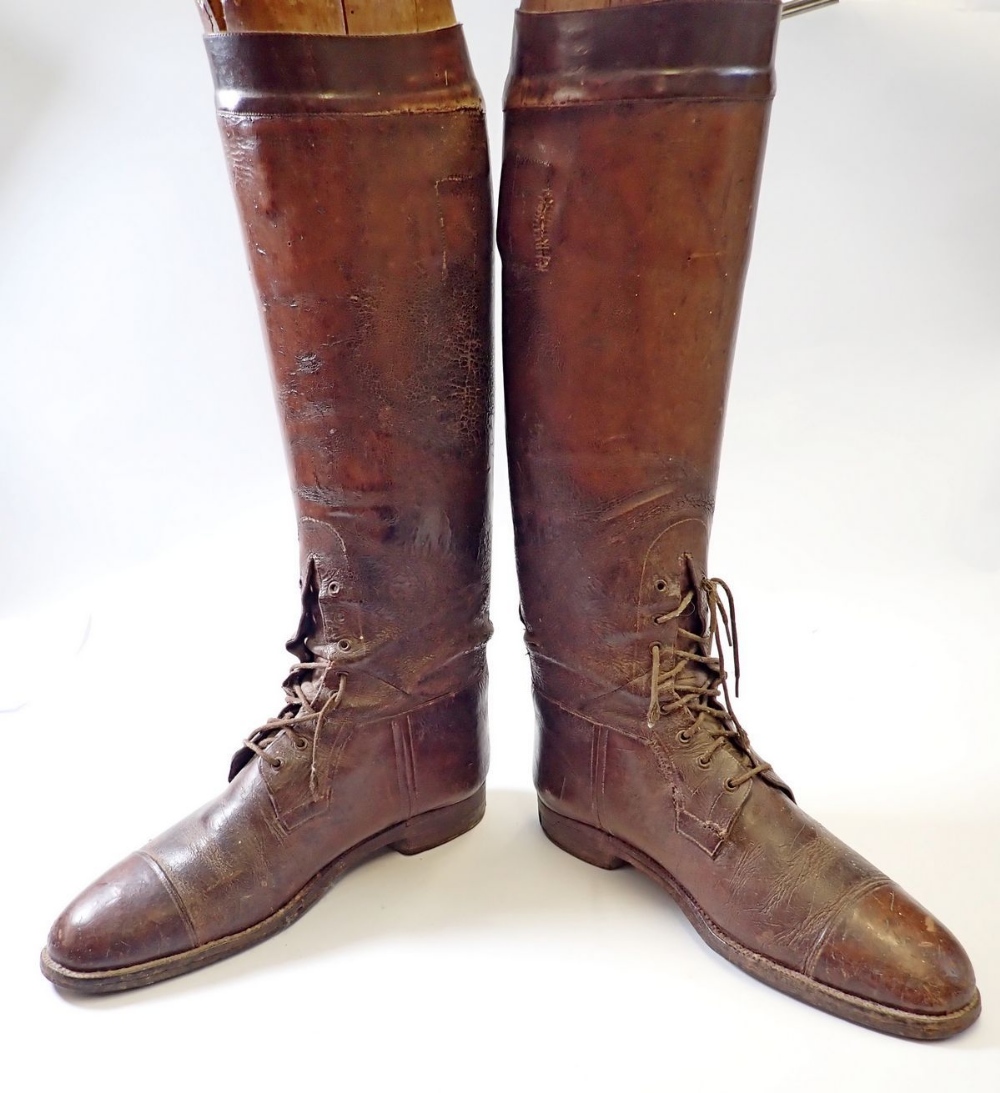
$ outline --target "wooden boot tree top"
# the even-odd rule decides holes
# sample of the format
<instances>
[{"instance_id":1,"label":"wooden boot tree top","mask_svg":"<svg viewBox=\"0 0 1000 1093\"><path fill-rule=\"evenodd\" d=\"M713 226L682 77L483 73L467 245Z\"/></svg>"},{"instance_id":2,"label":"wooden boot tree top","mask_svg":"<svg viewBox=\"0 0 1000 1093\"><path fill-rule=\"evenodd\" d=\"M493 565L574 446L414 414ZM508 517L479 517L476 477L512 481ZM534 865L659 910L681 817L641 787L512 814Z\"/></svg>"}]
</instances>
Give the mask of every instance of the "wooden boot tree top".
<instances>
[{"instance_id":1,"label":"wooden boot tree top","mask_svg":"<svg viewBox=\"0 0 1000 1093\"><path fill-rule=\"evenodd\" d=\"M456 20L451 0L197 0L206 32L287 32L344 35L386 35L432 31L455 25Z\"/></svg>"}]
</instances>

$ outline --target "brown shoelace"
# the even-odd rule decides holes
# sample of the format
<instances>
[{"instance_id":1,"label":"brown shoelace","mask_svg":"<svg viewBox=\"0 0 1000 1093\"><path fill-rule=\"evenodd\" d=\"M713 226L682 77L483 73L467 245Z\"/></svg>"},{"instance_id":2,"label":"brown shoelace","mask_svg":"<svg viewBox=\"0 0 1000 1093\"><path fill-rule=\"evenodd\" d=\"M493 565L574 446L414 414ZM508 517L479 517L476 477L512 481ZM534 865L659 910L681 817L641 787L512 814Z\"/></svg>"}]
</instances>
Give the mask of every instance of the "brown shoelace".
<instances>
[{"instance_id":1,"label":"brown shoelace","mask_svg":"<svg viewBox=\"0 0 1000 1093\"><path fill-rule=\"evenodd\" d=\"M295 663L283 685L288 702L278 717L270 719L243 742L246 748L258 755L277 770L282 764L282 759L268 755L268 749L281 734L286 733L292 738L296 747L304 749L311 746L310 789L314 799L318 794L317 753L319 739L326 717L339 708L345 694L347 675L342 673L338 677L338 686L317 710L302 690L308 673L318 673L320 677L332 666L325 660ZM309 733L300 732L300 727L312 723L313 727Z\"/></svg>"},{"instance_id":2,"label":"brown shoelace","mask_svg":"<svg viewBox=\"0 0 1000 1093\"><path fill-rule=\"evenodd\" d=\"M647 724L652 730L662 717L685 709L694 720L678 735L686 743L702 732L711 742L698 760L699 765L707 768L713 755L729 741L740 753L748 768L738 776L727 779L726 788L733 791L756 775L771 769L770 764L759 762L753 754L747 733L741 725L733 708L719 624L721 620L728 644L733 651L735 694L739 694L740 667L734 598L728 585L720 578L704 578L698 584L708 604L708 622L703 634L696 634L678 627L678 639L688 639L694 649L671 647L666 652L676 662L668 671L661 672L662 646L656 642L650 647L652 658L650 696ZM695 591L688 591L674 610L655 617L656 624L662 625L683 615L694 603ZM692 665L701 665L705 671L699 673L692 670ZM665 690L670 699L663 701L661 695ZM714 646L718 656L711 655Z\"/></svg>"}]
</instances>

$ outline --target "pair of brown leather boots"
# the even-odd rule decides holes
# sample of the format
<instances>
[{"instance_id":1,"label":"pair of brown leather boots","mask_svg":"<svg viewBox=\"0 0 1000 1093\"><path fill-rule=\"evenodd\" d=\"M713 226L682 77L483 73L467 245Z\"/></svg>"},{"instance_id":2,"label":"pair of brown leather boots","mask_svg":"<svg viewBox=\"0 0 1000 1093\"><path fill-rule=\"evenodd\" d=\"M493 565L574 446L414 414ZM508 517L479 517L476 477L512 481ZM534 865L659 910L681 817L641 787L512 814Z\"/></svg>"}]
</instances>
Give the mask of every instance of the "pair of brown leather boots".
<instances>
[{"instance_id":1,"label":"pair of brown leather boots","mask_svg":"<svg viewBox=\"0 0 1000 1093\"><path fill-rule=\"evenodd\" d=\"M508 445L521 596L539 719L537 778L541 824L552 842L597 867L636 866L668 891L710 946L753 976L819 1008L879 1030L922 1040L950 1036L973 1023L981 1007L968 957L950 933L892 882L798 810L788 788L754 751L731 706L727 660L738 670L731 592L705 571L725 401L773 84L777 0L658 0L587 10L536 0L519 11L510 81L499 218ZM222 795L98 879L55 923L42 958L43 973L62 988L103 993L156 983L238 952L291 924L347 869L387 847L415 854L466 833L483 816L487 754L485 713L491 427L492 202L482 104L458 27L377 36L225 32L220 3L205 4L220 123L271 352L300 519L302 606L282 712L247 738Z\"/></svg>"}]
</instances>

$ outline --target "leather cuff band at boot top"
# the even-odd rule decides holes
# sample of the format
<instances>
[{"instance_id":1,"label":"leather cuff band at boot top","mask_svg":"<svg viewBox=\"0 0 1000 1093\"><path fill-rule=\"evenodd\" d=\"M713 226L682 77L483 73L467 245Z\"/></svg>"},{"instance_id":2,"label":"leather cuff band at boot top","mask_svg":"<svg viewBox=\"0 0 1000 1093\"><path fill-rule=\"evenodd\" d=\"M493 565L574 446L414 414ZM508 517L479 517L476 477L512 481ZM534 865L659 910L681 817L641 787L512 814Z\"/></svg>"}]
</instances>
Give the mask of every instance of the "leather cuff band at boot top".
<instances>
[{"instance_id":1,"label":"leather cuff band at boot top","mask_svg":"<svg viewBox=\"0 0 1000 1093\"><path fill-rule=\"evenodd\" d=\"M302 568L302 615L288 649L298 658L285 683L285 708L248 738L233 762L230 785L219 797L109 871L73 903L54 925L42 961L43 972L61 987L98 993L146 985L216 961L276 933L312 905L344 870L387 847L416 854L474 827L483 813L486 765L485 708L489 542L487 527L491 419L491 202L484 119L460 30L455 28L426 34L363 38L262 34L219 35L206 39L218 91L220 125L267 336L297 504Z\"/></svg>"},{"instance_id":2,"label":"leather cuff band at boot top","mask_svg":"<svg viewBox=\"0 0 1000 1093\"><path fill-rule=\"evenodd\" d=\"M730 364L749 249L772 86L771 63L780 5L770 0L671 0L634 7L519 16L508 95L499 232L503 269L506 413L519 578L539 721L537 778L542 826L553 843L604 869L631 863L673 896L708 945L750 974L805 1002L875 1029L919 1039L945 1038L973 1023L981 1007L968 957L951 934L891 881L799 810L788 788L753 750L732 708L721 630L737 638L728 586L706 575L706 561Z\"/></svg>"}]
</instances>

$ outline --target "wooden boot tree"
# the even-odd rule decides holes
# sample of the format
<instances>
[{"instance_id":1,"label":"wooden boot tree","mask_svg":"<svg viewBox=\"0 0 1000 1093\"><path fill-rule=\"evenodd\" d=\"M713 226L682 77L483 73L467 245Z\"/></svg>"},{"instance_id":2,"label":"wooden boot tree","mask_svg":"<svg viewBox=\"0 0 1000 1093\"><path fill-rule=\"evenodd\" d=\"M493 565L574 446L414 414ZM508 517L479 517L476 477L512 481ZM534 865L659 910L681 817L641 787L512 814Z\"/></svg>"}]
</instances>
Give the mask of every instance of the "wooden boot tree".
<instances>
[{"instance_id":1,"label":"wooden boot tree","mask_svg":"<svg viewBox=\"0 0 1000 1093\"><path fill-rule=\"evenodd\" d=\"M197 0L206 32L286 32L343 35L388 35L432 31L455 25L456 20L451 0Z\"/></svg>"}]
</instances>

